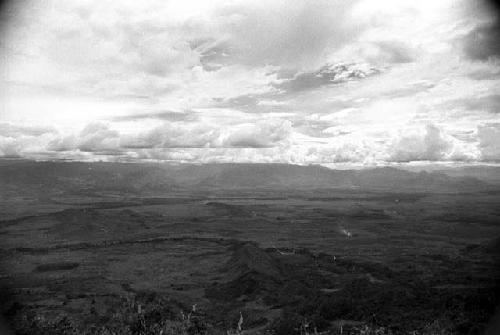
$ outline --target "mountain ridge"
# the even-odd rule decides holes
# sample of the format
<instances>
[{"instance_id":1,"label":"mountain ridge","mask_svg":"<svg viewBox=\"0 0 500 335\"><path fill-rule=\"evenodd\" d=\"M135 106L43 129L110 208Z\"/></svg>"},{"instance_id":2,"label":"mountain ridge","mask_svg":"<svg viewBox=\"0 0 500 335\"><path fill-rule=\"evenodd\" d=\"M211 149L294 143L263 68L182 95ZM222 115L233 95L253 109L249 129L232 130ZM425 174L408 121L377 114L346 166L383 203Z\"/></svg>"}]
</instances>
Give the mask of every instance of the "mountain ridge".
<instances>
[{"instance_id":1,"label":"mountain ridge","mask_svg":"<svg viewBox=\"0 0 500 335\"><path fill-rule=\"evenodd\" d=\"M450 176L441 171L433 172L420 171L416 172L390 167L380 167L358 170L336 170L318 165L305 166L279 163L225 163L172 165L168 164L140 163L82 162L49 162L24 161L13 164L0 165L0 183L6 187L49 188L68 190L85 189L123 191L144 191L151 190L164 191L187 188L208 189L230 189L263 188L286 189L290 188L303 189L326 188L405 191L424 192L465 192L469 190L488 189L489 184L476 178L465 176Z\"/></svg>"}]
</instances>

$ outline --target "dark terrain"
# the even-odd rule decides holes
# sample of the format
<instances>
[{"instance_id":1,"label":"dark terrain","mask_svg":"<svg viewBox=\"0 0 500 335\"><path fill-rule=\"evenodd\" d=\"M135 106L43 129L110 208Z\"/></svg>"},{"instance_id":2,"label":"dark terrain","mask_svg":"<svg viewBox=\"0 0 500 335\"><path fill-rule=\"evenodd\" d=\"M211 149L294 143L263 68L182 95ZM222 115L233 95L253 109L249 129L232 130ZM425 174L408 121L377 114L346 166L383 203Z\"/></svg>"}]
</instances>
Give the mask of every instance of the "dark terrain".
<instances>
[{"instance_id":1,"label":"dark terrain","mask_svg":"<svg viewBox=\"0 0 500 335\"><path fill-rule=\"evenodd\" d=\"M413 172L391 168L337 171L321 167L272 164L233 164L187 165L53 162L5 160L0 162L0 300L5 318L17 334L249 334L479 334L486 332L499 301L500 257L500 169L489 168L484 179L476 168L472 176L465 171Z\"/></svg>"}]
</instances>

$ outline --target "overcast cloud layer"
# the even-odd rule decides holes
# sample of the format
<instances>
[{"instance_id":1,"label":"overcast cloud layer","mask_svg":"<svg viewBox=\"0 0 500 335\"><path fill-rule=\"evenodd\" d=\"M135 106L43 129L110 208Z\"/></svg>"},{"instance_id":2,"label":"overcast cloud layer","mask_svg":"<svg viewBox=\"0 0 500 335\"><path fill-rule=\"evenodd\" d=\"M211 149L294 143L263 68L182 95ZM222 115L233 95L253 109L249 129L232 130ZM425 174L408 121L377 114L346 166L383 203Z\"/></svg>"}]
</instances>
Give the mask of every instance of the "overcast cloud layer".
<instances>
[{"instance_id":1,"label":"overcast cloud layer","mask_svg":"<svg viewBox=\"0 0 500 335\"><path fill-rule=\"evenodd\" d=\"M273 162L376 165L393 163L426 162L500 163L500 22L495 12L484 3L465 0L375 1L371 0L261 1L176 1L154 0L130 1L25 1L8 3L1 11L0 156L46 159L62 158L88 160L163 160L183 162Z\"/></svg>"}]
</instances>

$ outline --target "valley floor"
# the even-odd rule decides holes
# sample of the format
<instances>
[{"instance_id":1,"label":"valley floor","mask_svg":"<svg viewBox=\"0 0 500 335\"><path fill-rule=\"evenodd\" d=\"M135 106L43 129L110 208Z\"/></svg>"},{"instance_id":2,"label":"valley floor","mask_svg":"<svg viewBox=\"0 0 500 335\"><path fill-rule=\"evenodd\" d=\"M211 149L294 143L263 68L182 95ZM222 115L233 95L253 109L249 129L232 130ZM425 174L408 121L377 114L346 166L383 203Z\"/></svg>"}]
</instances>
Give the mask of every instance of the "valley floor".
<instances>
[{"instance_id":1,"label":"valley floor","mask_svg":"<svg viewBox=\"0 0 500 335\"><path fill-rule=\"evenodd\" d=\"M309 191L235 190L224 192L181 192L139 197L120 194L97 194L3 197L1 202L0 299L5 317L18 334L225 334L229 332L247 334L303 334L316 332L326 334L480 334L485 330L499 300L500 222L499 193L489 192L436 194L319 190Z\"/></svg>"}]
</instances>

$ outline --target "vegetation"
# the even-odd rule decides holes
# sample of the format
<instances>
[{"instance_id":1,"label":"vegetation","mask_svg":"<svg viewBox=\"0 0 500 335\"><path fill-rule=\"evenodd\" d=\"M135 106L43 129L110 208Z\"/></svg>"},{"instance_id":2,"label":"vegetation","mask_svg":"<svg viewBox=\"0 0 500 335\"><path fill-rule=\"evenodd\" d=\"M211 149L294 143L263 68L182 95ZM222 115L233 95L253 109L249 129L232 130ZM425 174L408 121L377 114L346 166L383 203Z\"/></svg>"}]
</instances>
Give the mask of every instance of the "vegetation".
<instances>
[{"instance_id":1,"label":"vegetation","mask_svg":"<svg viewBox=\"0 0 500 335\"><path fill-rule=\"evenodd\" d=\"M11 166L0 174L8 187L0 189L1 203L0 296L2 311L17 334L193 334L222 335L383 334L477 334L483 331L499 301L500 221L497 192L478 183L472 189L466 179L398 172L396 177L410 182L401 189L353 188L306 188L309 179L325 180L346 177L357 185L371 185L370 175L376 175L379 182L396 171L383 169L364 173L351 172L331 172L318 167L290 167L284 177L276 173L284 168L222 165L185 168L200 174L189 178L189 173L174 168L157 188L149 186L167 168L152 165L142 170L132 165L42 163L27 162ZM417 182L435 179L447 185L440 193L427 192L410 190ZM211 181L223 186L249 175L242 188L213 187ZM261 187L266 180L271 184L285 178L284 188ZM292 180L303 172L302 179ZM251 188L253 181L260 187Z\"/></svg>"}]
</instances>

